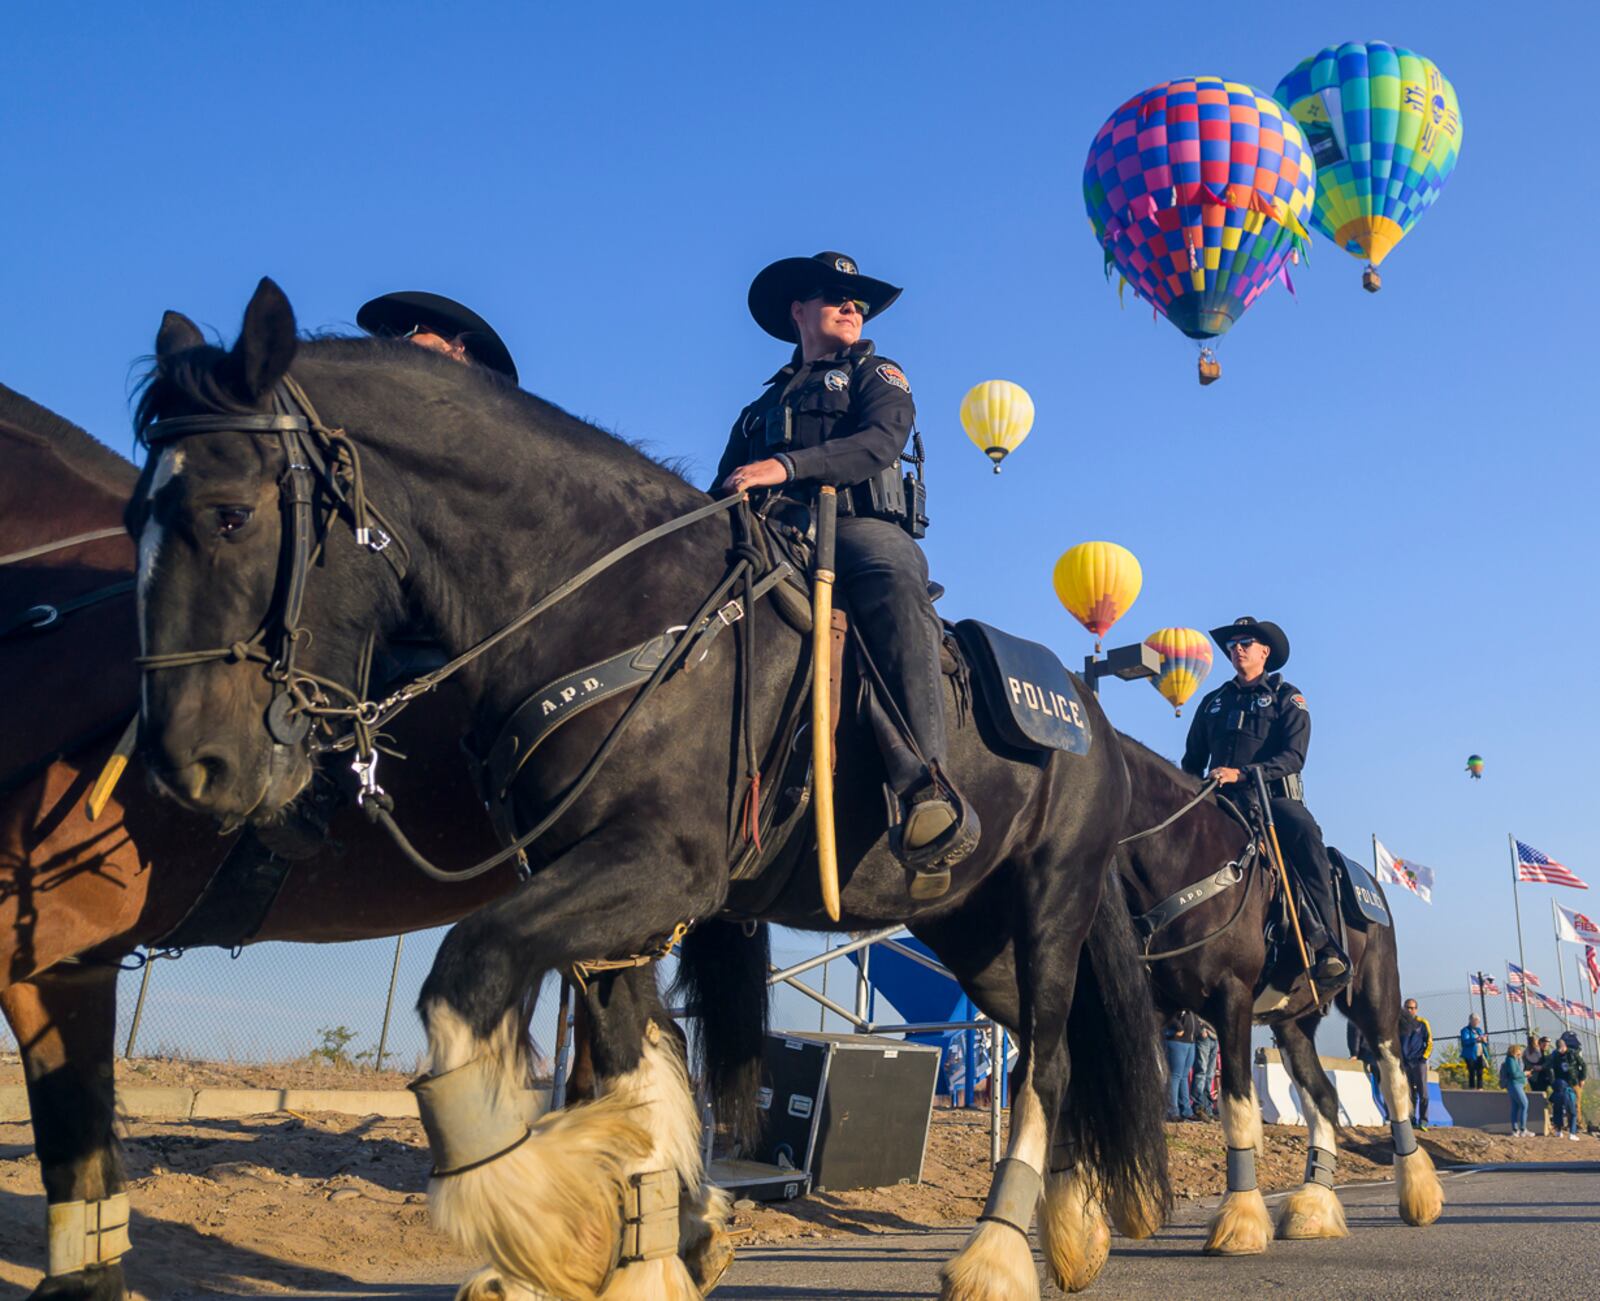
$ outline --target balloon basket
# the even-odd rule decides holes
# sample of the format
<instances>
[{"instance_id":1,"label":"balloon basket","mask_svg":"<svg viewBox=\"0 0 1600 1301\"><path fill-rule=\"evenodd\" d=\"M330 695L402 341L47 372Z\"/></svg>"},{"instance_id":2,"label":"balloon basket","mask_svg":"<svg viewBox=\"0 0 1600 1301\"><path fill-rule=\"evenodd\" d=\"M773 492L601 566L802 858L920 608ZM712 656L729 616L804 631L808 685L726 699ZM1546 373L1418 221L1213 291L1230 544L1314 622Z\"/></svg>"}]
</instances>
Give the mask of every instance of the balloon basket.
<instances>
[{"instance_id":1,"label":"balloon basket","mask_svg":"<svg viewBox=\"0 0 1600 1301\"><path fill-rule=\"evenodd\" d=\"M1378 293L1382 286L1382 279L1375 267L1369 266L1364 269L1362 276L1362 286L1369 293Z\"/></svg>"},{"instance_id":2,"label":"balloon basket","mask_svg":"<svg viewBox=\"0 0 1600 1301\"><path fill-rule=\"evenodd\" d=\"M1221 376L1221 368L1220 363L1209 349L1202 349L1198 363L1198 378L1201 386L1207 386L1217 381Z\"/></svg>"}]
</instances>

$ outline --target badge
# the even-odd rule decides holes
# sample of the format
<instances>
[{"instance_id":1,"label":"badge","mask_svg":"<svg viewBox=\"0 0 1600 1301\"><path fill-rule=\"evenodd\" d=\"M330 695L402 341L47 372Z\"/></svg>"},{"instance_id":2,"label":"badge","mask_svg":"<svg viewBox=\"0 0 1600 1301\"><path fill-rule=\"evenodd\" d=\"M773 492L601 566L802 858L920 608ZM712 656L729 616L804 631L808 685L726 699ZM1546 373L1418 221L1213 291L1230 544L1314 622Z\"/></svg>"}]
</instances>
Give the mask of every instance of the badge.
<instances>
[{"instance_id":1,"label":"badge","mask_svg":"<svg viewBox=\"0 0 1600 1301\"><path fill-rule=\"evenodd\" d=\"M1220 697L1213 699L1207 711L1210 714L1217 714L1221 712L1222 704Z\"/></svg>"},{"instance_id":2,"label":"badge","mask_svg":"<svg viewBox=\"0 0 1600 1301\"><path fill-rule=\"evenodd\" d=\"M898 367L888 363L878 365L876 369L879 376L886 382L910 395L911 391L908 380Z\"/></svg>"},{"instance_id":3,"label":"badge","mask_svg":"<svg viewBox=\"0 0 1600 1301\"><path fill-rule=\"evenodd\" d=\"M1268 694L1258 694L1253 700L1253 707L1257 709L1269 708L1273 701L1273 697Z\"/></svg>"},{"instance_id":4,"label":"badge","mask_svg":"<svg viewBox=\"0 0 1600 1301\"><path fill-rule=\"evenodd\" d=\"M1308 708L1304 696L1299 693L1291 697L1291 703L1297 708L1306 712Z\"/></svg>"},{"instance_id":5,"label":"badge","mask_svg":"<svg viewBox=\"0 0 1600 1301\"><path fill-rule=\"evenodd\" d=\"M835 267L839 272L850 275L858 275L857 266L847 257L840 256L835 259Z\"/></svg>"},{"instance_id":6,"label":"badge","mask_svg":"<svg viewBox=\"0 0 1600 1301\"><path fill-rule=\"evenodd\" d=\"M841 391L847 388L849 381L849 373L842 369L834 369L826 373L824 377L825 386L830 391Z\"/></svg>"}]
</instances>

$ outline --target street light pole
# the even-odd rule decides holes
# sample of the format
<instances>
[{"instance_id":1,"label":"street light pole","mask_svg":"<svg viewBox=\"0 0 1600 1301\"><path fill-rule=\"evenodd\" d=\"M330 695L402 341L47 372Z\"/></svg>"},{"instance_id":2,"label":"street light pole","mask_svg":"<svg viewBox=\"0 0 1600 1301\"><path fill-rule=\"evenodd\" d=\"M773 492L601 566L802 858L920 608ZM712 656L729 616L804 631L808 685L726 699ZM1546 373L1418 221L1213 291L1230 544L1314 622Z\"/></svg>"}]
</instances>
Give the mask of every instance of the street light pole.
<instances>
[{"instance_id":1,"label":"street light pole","mask_svg":"<svg viewBox=\"0 0 1600 1301\"><path fill-rule=\"evenodd\" d=\"M1098 695L1098 685L1101 678L1112 676L1128 681L1158 677L1160 673L1161 659L1160 654L1144 642L1109 649L1102 660L1092 655L1085 657L1083 677L1090 690Z\"/></svg>"}]
</instances>

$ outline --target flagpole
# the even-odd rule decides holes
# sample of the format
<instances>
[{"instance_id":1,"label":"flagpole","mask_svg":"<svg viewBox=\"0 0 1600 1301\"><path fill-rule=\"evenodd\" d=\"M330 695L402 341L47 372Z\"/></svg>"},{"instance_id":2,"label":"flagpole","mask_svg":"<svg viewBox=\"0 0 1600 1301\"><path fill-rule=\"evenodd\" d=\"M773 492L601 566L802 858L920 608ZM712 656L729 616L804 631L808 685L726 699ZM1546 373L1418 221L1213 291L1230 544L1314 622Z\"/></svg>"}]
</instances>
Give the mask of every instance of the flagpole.
<instances>
[{"instance_id":1,"label":"flagpole","mask_svg":"<svg viewBox=\"0 0 1600 1301\"><path fill-rule=\"evenodd\" d=\"M1558 973L1562 1003L1562 1019L1564 1027L1567 1031L1571 1031L1570 1015L1567 1006L1564 979L1564 969L1560 961L1560 949L1561 939L1559 925L1557 920L1555 899L1550 900L1552 911L1552 921L1555 937L1558 965Z\"/></svg>"},{"instance_id":2,"label":"flagpole","mask_svg":"<svg viewBox=\"0 0 1600 1301\"><path fill-rule=\"evenodd\" d=\"M1517 929L1519 952L1519 965L1522 975L1521 985L1523 996L1525 1031L1530 1041L1534 1036L1534 1023L1529 995L1528 969L1526 961L1520 922L1520 901L1518 885L1519 880L1518 863L1514 835L1508 832L1508 847L1511 855L1514 907Z\"/></svg>"},{"instance_id":3,"label":"flagpole","mask_svg":"<svg viewBox=\"0 0 1600 1301\"><path fill-rule=\"evenodd\" d=\"M1589 981L1585 961L1585 954L1575 954L1575 960L1578 964L1581 978L1589 985L1590 990L1589 1003L1591 1013L1590 1032L1595 1045L1595 1060L1600 1063L1600 1015L1596 1012L1595 989L1593 984Z\"/></svg>"}]
</instances>

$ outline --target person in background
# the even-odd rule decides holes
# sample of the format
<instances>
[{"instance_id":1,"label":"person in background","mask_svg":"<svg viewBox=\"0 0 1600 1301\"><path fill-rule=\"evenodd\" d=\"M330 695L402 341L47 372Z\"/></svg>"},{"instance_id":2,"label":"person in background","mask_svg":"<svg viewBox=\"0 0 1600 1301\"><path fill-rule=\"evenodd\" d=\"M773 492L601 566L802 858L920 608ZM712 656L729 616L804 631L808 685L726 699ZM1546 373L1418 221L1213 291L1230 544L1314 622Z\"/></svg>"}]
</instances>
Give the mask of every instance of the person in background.
<instances>
[{"instance_id":1,"label":"person in background","mask_svg":"<svg viewBox=\"0 0 1600 1301\"><path fill-rule=\"evenodd\" d=\"M1499 1071L1499 1082L1506 1092L1510 1103L1511 1134L1515 1137L1532 1136L1527 1127L1528 1103L1526 1090L1527 1076L1523 1061L1523 1045L1513 1042L1509 1046Z\"/></svg>"},{"instance_id":2,"label":"person in background","mask_svg":"<svg viewBox=\"0 0 1600 1301\"><path fill-rule=\"evenodd\" d=\"M1416 1129L1423 1130L1428 1128L1428 1091L1427 1068L1433 1044L1430 1022L1418 1015L1418 1003L1414 998L1406 1000L1399 1024L1399 1035L1402 1063L1412 1093Z\"/></svg>"},{"instance_id":3,"label":"person in background","mask_svg":"<svg viewBox=\"0 0 1600 1301\"><path fill-rule=\"evenodd\" d=\"M1541 1073L1549 1091L1553 1129L1558 1137L1566 1130L1565 1137L1572 1141L1578 1141L1577 1094L1586 1077L1586 1067L1581 1056L1572 1051L1566 1041L1562 1038L1546 1056Z\"/></svg>"},{"instance_id":4,"label":"person in background","mask_svg":"<svg viewBox=\"0 0 1600 1301\"><path fill-rule=\"evenodd\" d=\"M1193 1078L1193 1094L1194 1112L1200 1119L1213 1120L1217 1119L1213 1096L1213 1089L1218 1067L1218 1042L1214 1028L1203 1019L1197 1019L1197 1037L1195 1043L1195 1062Z\"/></svg>"},{"instance_id":5,"label":"person in background","mask_svg":"<svg viewBox=\"0 0 1600 1301\"><path fill-rule=\"evenodd\" d=\"M1168 1121L1195 1120L1190 1088L1190 1074L1195 1062L1196 1019L1190 1011L1181 1011L1168 1020L1163 1029L1163 1038L1169 1075L1167 1117Z\"/></svg>"},{"instance_id":6,"label":"person in background","mask_svg":"<svg viewBox=\"0 0 1600 1301\"><path fill-rule=\"evenodd\" d=\"M357 326L376 337L400 339L464 363L475 364L503 375L515 385L519 378L513 358L500 336L483 318L459 302L437 294L418 291L402 291L383 295L365 302L357 313Z\"/></svg>"},{"instance_id":7,"label":"person in background","mask_svg":"<svg viewBox=\"0 0 1600 1301\"><path fill-rule=\"evenodd\" d=\"M1469 1089L1483 1089L1485 1068L1488 1054L1488 1037L1486 1031L1482 1028L1477 1014L1471 1014L1467 1025L1462 1028L1459 1034L1461 1060L1466 1064Z\"/></svg>"}]
</instances>

